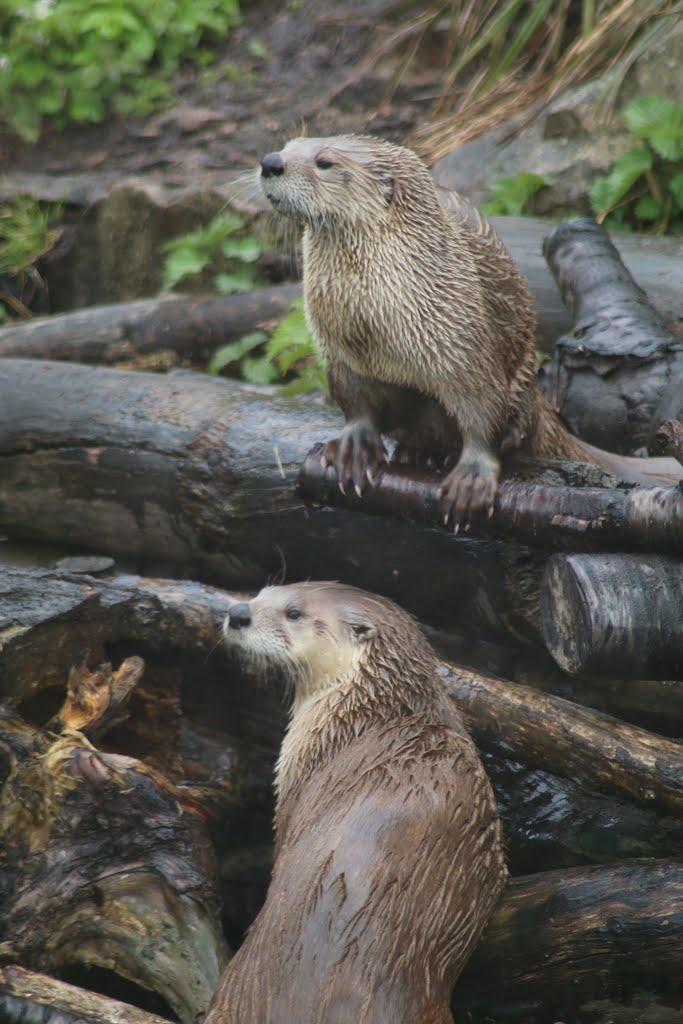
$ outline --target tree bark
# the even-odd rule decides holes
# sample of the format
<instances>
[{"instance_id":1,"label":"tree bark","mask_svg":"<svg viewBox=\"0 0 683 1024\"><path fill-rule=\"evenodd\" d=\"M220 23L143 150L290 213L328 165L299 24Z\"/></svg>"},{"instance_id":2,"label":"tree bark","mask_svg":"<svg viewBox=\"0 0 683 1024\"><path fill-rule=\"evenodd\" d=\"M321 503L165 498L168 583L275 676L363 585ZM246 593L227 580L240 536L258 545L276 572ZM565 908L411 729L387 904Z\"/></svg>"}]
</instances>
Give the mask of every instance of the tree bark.
<instances>
[{"instance_id":1,"label":"tree bark","mask_svg":"<svg viewBox=\"0 0 683 1024\"><path fill-rule=\"evenodd\" d=\"M573 331L559 338L553 359L542 368L543 388L574 434L606 450L627 453L648 444L662 419L678 418L678 410L672 409L671 396L683 377L683 338L671 332L628 272L606 231L589 218L579 218L561 223L544 241L544 252L574 321Z\"/></svg>"},{"instance_id":2,"label":"tree bark","mask_svg":"<svg viewBox=\"0 0 683 1024\"><path fill-rule=\"evenodd\" d=\"M202 1018L227 956L217 913L218 891L203 810L188 793L146 762L96 749L89 738L107 732L121 721L124 708L145 669L140 658L128 658L115 673L108 664L89 672L85 665L71 669L66 704L43 728L34 728L5 705L0 712L0 743L8 769L0 794L0 867L3 879L0 919L0 955L5 959L57 974L96 968L156 994L183 1024L194 1024Z\"/></svg>"},{"instance_id":3,"label":"tree bark","mask_svg":"<svg viewBox=\"0 0 683 1024\"><path fill-rule=\"evenodd\" d=\"M588 672L599 675L649 679L683 679L683 564L677 560L655 556L609 555L574 555L553 556L548 562L541 590L541 618L546 646L560 667L570 673Z\"/></svg>"},{"instance_id":4,"label":"tree bark","mask_svg":"<svg viewBox=\"0 0 683 1024\"><path fill-rule=\"evenodd\" d=\"M130 1004L115 1000L15 965L0 967L0 1018L7 1024L56 1024L169 1024L168 1019L142 1010Z\"/></svg>"},{"instance_id":5,"label":"tree bark","mask_svg":"<svg viewBox=\"0 0 683 1024\"><path fill-rule=\"evenodd\" d=\"M592 710L520 685L473 672L465 668L442 663L444 682L451 697L457 702L477 743L566 777L578 779L586 786L617 794L639 805L657 808L661 813L680 816L683 811L683 745Z\"/></svg>"},{"instance_id":6,"label":"tree bark","mask_svg":"<svg viewBox=\"0 0 683 1024\"><path fill-rule=\"evenodd\" d=\"M540 642L537 602L542 557L489 539L479 542L396 522L376 521L357 512L309 513L293 490L301 459L313 441L338 435L341 424L338 413L314 402L283 398L229 381L183 372L160 376L72 365L11 359L0 363L0 528L11 537L59 543L123 559L148 573L200 578L236 589L257 587L285 572L289 580L328 576L394 597L427 622L451 625L456 613L463 625Z\"/></svg>"},{"instance_id":7,"label":"tree bark","mask_svg":"<svg viewBox=\"0 0 683 1024\"><path fill-rule=\"evenodd\" d=\"M292 301L301 294L301 285L289 284L256 289L247 294L223 296L214 295L202 298L179 294L163 295L156 298L89 308L70 313L32 319L25 322L0 328L0 356L62 360L103 364L119 363L143 355L169 350L194 362L206 362L216 348L253 330L260 324L280 318L287 312Z\"/></svg>"},{"instance_id":8,"label":"tree bark","mask_svg":"<svg viewBox=\"0 0 683 1024\"><path fill-rule=\"evenodd\" d=\"M680 1004L680 965L683 958L683 866L675 861L635 861L610 867L578 868L549 872L511 880L455 990L453 1004L456 1014L471 1013L474 1024L489 1020L545 1024L556 1019L569 1022L583 1018L580 1008L595 999L629 997L634 987L655 990Z\"/></svg>"},{"instance_id":9,"label":"tree bark","mask_svg":"<svg viewBox=\"0 0 683 1024\"><path fill-rule=\"evenodd\" d=\"M634 489L581 486L563 486L524 479L504 478L495 497L492 519L473 524L473 533L494 533L550 548L566 548L590 550L631 548L635 550L683 552L683 494L678 486ZM297 491L305 501L351 509L360 509L376 515L401 517L433 526L444 527L441 509L437 494L440 478L433 472L389 466L379 473L360 499L354 492L342 493L337 484L336 471L321 467L322 445L317 445L306 455L297 483ZM575 484L583 484L595 474L592 468L582 478L578 463L573 470ZM564 462L559 468L571 470L574 464ZM535 463L536 474L542 477L543 467ZM526 469L533 471L534 464L529 462Z\"/></svg>"}]
</instances>

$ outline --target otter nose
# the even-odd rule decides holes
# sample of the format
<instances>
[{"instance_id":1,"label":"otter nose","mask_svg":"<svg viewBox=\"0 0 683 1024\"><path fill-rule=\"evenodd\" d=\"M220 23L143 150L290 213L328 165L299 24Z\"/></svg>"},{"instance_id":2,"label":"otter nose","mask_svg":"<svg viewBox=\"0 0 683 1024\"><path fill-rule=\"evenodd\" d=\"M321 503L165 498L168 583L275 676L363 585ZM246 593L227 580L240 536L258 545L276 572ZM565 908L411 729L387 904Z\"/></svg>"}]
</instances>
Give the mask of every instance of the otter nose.
<instances>
[{"instance_id":1,"label":"otter nose","mask_svg":"<svg viewBox=\"0 0 683 1024\"><path fill-rule=\"evenodd\" d=\"M262 177L266 178L276 176L282 175L284 171L284 164L279 153L275 152L266 155L261 159Z\"/></svg>"},{"instance_id":2,"label":"otter nose","mask_svg":"<svg viewBox=\"0 0 683 1024\"><path fill-rule=\"evenodd\" d=\"M228 615L228 623L230 628L237 629L243 628L251 624L251 614L249 604L245 602L234 604L229 610Z\"/></svg>"}]
</instances>

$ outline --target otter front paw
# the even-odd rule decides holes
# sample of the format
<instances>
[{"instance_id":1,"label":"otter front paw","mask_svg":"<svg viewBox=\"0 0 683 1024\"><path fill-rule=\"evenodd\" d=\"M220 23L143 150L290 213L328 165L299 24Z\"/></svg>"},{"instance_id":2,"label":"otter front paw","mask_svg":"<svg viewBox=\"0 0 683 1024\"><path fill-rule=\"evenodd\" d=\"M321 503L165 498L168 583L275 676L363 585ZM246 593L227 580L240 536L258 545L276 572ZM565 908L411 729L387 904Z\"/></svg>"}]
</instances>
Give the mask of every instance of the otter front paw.
<instances>
[{"instance_id":1,"label":"otter front paw","mask_svg":"<svg viewBox=\"0 0 683 1024\"><path fill-rule=\"evenodd\" d=\"M349 485L353 486L359 498L367 482L372 482L374 475L380 467L388 462L387 453L379 434L374 428L365 423L358 421L347 425L338 439L331 440L325 444L321 461L322 467L332 466L336 469L340 488L343 494Z\"/></svg>"},{"instance_id":2,"label":"otter front paw","mask_svg":"<svg viewBox=\"0 0 683 1024\"><path fill-rule=\"evenodd\" d=\"M474 518L485 513L490 517L493 512L493 502L497 491L499 479L499 462L482 457L471 459L461 459L457 465L447 476L437 492L444 516L444 523L453 522L455 534L463 525L467 529Z\"/></svg>"}]
</instances>

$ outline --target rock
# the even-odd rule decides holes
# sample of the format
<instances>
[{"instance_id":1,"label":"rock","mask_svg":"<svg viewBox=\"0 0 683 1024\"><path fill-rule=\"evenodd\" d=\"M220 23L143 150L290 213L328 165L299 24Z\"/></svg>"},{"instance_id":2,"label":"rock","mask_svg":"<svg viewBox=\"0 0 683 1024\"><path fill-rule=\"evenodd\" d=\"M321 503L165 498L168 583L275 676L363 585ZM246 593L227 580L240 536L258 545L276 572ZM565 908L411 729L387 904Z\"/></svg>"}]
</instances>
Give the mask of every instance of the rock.
<instances>
[{"instance_id":1,"label":"rock","mask_svg":"<svg viewBox=\"0 0 683 1024\"><path fill-rule=\"evenodd\" d=\"M591 213L586 194L596 176L605 173L620 153L635 144L626 130L621 113L625 105L636 95L655 94L680 102L680 68L683 61L683 22L672 19L675 27L667 36L657 40L635 61L620 84L613 110L609 106L616 83L610 72L595 80L567 90L544 107L523 127L527 112L472 141L467 142L436 162L432 171L441 186L458 190L478 205L490 199L489 184L499 178L525 172L550 176L553 184L542 189L535 198L533 212L542 215Z\"/></svg>"}]
</instances>

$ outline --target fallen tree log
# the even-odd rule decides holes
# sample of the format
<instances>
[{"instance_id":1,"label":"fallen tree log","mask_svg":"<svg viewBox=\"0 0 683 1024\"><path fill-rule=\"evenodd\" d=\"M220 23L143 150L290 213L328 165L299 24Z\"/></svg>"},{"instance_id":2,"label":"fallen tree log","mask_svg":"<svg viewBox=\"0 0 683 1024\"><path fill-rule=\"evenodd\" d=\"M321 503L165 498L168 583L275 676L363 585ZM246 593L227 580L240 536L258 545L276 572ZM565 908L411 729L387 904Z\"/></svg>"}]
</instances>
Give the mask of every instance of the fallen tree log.
<instances>
[{"instance_id":1,"label":"fallen tree log","mask_svg":"<svg viewBox=\"0 0 683 1024\"><path fill-rule=\"evenodd\" d=\"M617 794L640 805L657 808L661 813L680 816L683 811L683 745L590 709L579 707L563 699L442 662L442 673L447 691L459 706L473 735L479 744L566 777L578 779L585 785Z\"/></svg>"},{"instance_id":2,"label":"fallen tree log","mask_svg":"<svg viewBox=\"0 0 683 1024\"><path fill-rule=\"evenodd\" d=\"M653 422L656 412L661 419L678 418L678 410L671 410L671 390L683 376L683 338L669 330L624 266L606 231L589 218L579 218L561 223L544 241L544 253L575 323L572 331L558 339L554 357L542 367L543 390L568 424L573 433L606 450L628 453L649 443L660 422Z\"/></svg>"},{"instance_id":3,"label":"fallen tree log","mask_svg":"<svg viewBox=\"0 0 683 1024\"><path fill-rule=\"evenodd\" d=\"M88 308L71 313L37 318L0 328L0 356L62 360L103 364L119 363L143 355L169 350L194 362L206 362L217 347L235 339L265 323L281 318L288 310L291 302L301 294L301 285L289 284L256 289L249 293L224 296L214 295L202 298L178 294L166 294L155 298Z\"/></svg>"},{"instance_id":4,"label":"fallen tree log","mask_svg":"<svg viewBox=\"0 0 683 1024\"><path fill-rule=\"evenodd\" d=\"M683 564L678 560L655 556L573 554L553 556L547 564L541 591L541 619L546 646L560 667L573 675L580 672L645 679L683 679Z\"/></svg>"},{"instance_id":5,"label":"fallen tree log","mask_svg":"<svg viewBox=\"0 0 683 1024\"><path fill-rule=\"evenodd\" d=\"M683 493L678 486L630 489L602 487L562 486L504 477L496 495L492 517L472 526L474 534L492 532L549 548L566 548L587 550L606 549L683 552ZM341 493L334 469L321 466L322 445L318 444L306 456L297 481L297 491L304 500L316 504L363 510L371 514L403 518L443 528L443 518L437 494L440 479L435 472L390 466L379 472L360 498L352 491ZM575 483L585 483L577 471Z\"/></svg>"},{"instance_id":6,"label":"fallen tree log","mask_svg":"<svg viewBox=\"0 0 683 1024\"><path fill-rule=\"evenodd\" d=\"M590 1001L603 998L626 1003L635 989L650 989L660 994L664 1003L680 1004L680 965L683 954L683 866L675 861L635 861L610 867L579 868L543 873L511 880L455 990L452 1007L462 1016L468 1011L474 1024L488 1020L545 1024L554 1020L573 1021L582 1019Z\"/></svg>"},{"instance_id":7,"label":"fallen tree log","mask_svg":"<svg viewBox=\"0 0 683 1024\"><path fill-rule=\"evenodd\" d=\"M0 362L0 528L11 537L57 542L122 559L134 559L133 566L151 575L192 576L236 589L261 587L269 578L335 578L394 597L425 621L447 625L457 615L462 625L539 642L537 595L543 556L489 539L478 541L344 511L311 515L293 492L301 459L314 439L334 436L340 429L335 411L307 400L288 399L207 375L179 372L161 376L59 363L9 359Z\"/></svg>"},{"instance_id":8,"label":"fallen tree log","mask_svg":"<svg viewBox=\"0 0 683 1024\"><path fill-rule=\"evenodd\" d=\"M245 846L245 828L260 858L271 839L272 766L280 748L286 719L279 680L260 688L222 649L220 630L227 604L226 592L192 582L122 577L103 581L35 568L0 570L0 691L13 697L31 721L54 730L54 720L43 713L51 700L60 703L73 665L97 665L114 650L121 658L143 649L146 675L132 693L130 720L110 734L109 748L139 757L168 776L209 813L214 844L220 850L224 891L224 919L230 940L237 942L254 906L241 895L240 879L255 872L238 864L238 851ZM511 859L515 871L629 855L660 856L683 850L683 825L656 818L656 801L634 801L631 784L614 787L602 777L601 757L609 758L604 738L616 743L621 724L525 687L447 665L443 670L457 700L465 693L465 711L483 752L504 817ZM576 750L573 763L547 738L546 715ZM643 767L643 791L651 786L651 766L633 759L631 783ZM267 861L258 860L254 901L267 878ZM585 721L603 737L594 749ZM500 702L501 715L497 730L490 720ZM654 745L660 739L646 732Z\"/></svg>"},{"instance_id":9,"label":"fallen tree log","mask_svg":"<svg viewBox=\"0 0 683 1024\"><path fill-rule=\"evenodd\" d=\"M145 1011L127 1003L115 1000L15 965L0 967L0 1019L6 1024L82 1024L169 1024L168 1019Z\"/></svg>"}]
</instances>

